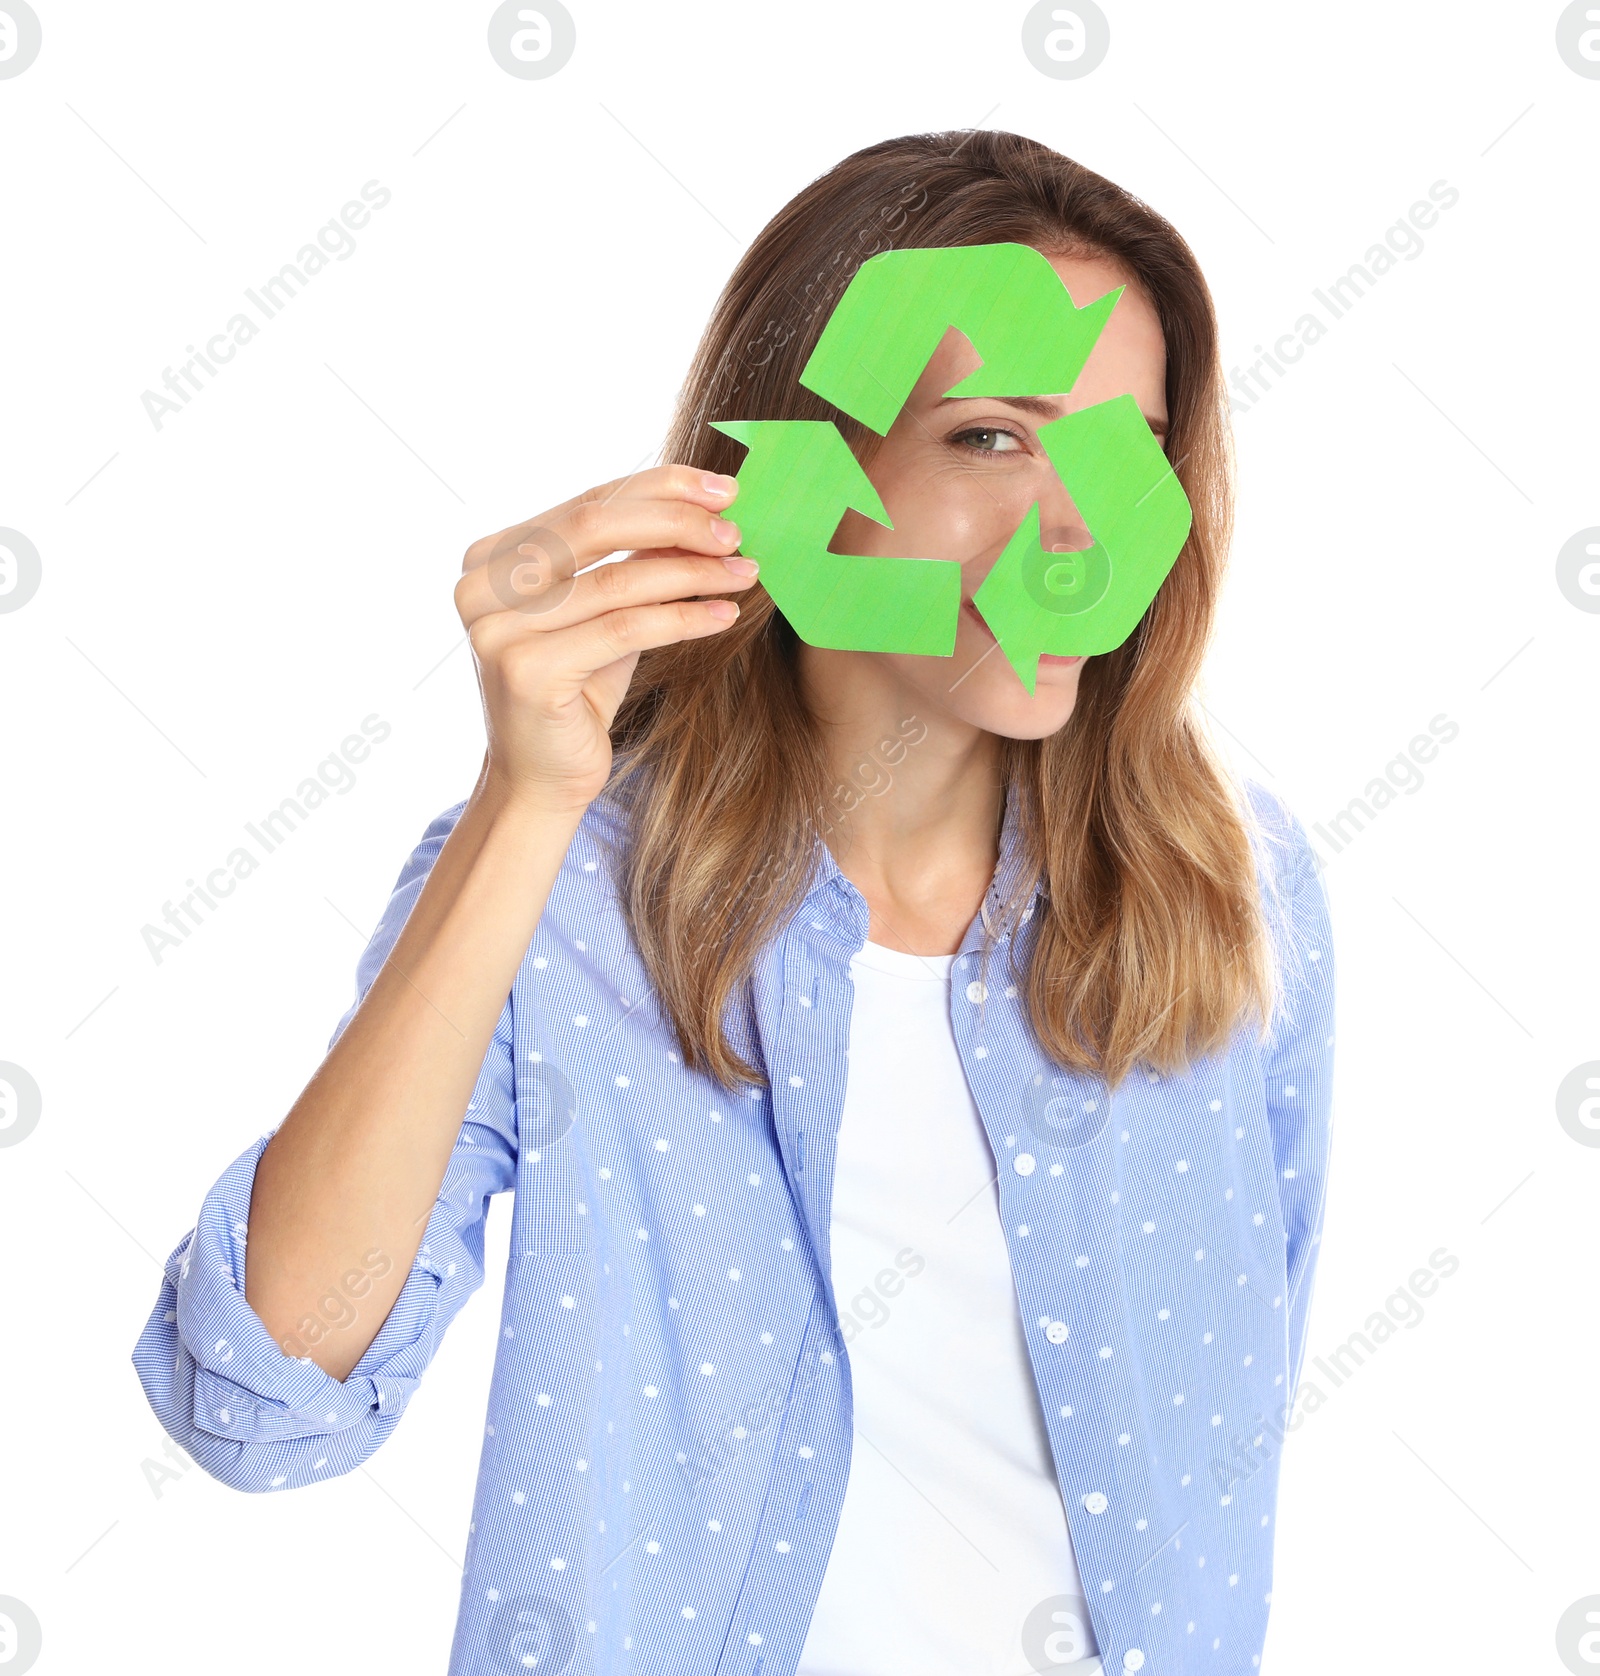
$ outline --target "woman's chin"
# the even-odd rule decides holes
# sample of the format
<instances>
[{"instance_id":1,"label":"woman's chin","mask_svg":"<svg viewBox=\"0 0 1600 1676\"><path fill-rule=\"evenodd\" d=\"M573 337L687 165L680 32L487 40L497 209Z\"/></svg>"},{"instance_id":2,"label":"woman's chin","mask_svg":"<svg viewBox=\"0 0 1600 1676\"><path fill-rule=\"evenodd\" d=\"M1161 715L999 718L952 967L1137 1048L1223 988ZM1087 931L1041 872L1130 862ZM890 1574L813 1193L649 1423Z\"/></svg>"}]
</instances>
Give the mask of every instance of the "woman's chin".
<instances>
[{"instance_id":1,"label":"woman's chin","mask_svg":"<svg viewBox=\"0 0 1600 1676\"><path fill-rule=\"evenodd\" d=\"M964 600L953 665L962 672L952 677L945 703L962 718L995 734L1016 739L1043 738L1059 730L1069 719L1076 700L1079 676L1085 658L1041 655L1038 660L1034 691L1031 695L970 601Z\"/></svg>"},{"instance_id":2,"label":"woman's chin","mask_svg":"<svg viewBox=\"0 0 1600 1676\"><path fill-rule=\"evenodd\" d=\"M941 682L943 707L966 722L1002 737L1023 740L1047 737L1060 729L1070 718L1076 702L1081 661L1050 666L1041 662L1033 694L1028 693L1011 664L997 650L992 655L959 665L967 671L947 685Z\"/></svg>"},{"instance_id":3,"label":"woman's chin","mask_svg":"<svg viewBox=\"0 0 1600 1676\"><path fill-rule=\"evenodd\" d=\"M1045 738L1059 731L1070 718L1076 702L1076 687L1048 686L1041 680L1034 695L1028 695L1015 680L1015 694L996 695L992 701L972 707L967 718L985 730L1001 737L1018 740L1029 740Z\"/></svg>"}]
</instances>

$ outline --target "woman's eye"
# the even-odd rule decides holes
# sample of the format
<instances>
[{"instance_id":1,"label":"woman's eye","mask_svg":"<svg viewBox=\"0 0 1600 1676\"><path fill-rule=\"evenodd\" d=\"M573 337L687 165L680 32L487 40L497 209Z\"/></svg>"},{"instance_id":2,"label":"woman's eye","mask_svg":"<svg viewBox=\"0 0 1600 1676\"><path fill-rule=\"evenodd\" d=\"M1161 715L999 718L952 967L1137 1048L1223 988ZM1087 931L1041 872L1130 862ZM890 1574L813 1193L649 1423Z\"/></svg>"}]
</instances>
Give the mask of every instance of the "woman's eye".
<instances>
[{"instance_id":1,"label":"woman's eye","mask_svg":"<svg viewBox=\"0 0 1600 1676\"><path fill-rule=\"evenodd\" d=\"M998 428L982 427L972 427L956 434L951 440L974 451L983 452L1007 452L1020 450L1022 444L1013 433Z\"/></svg>"}]
</instances>

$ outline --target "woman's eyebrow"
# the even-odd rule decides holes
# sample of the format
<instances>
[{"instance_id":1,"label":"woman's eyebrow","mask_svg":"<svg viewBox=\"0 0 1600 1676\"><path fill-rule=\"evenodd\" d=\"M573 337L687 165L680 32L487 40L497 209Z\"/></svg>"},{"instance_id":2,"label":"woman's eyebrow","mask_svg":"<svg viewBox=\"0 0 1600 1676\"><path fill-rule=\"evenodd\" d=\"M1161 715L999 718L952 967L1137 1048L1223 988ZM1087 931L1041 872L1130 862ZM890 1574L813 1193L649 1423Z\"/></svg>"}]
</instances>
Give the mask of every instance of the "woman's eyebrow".
<instances>
[{"instance_id":1,"label":"woman's eyebrow","mask_svg":"<svg viewBox=\"0 0 1600 1676\"><path fill-rule=\"evenodd\" d=\"M938 399L934 404L936 408L954 404L984 400L992 400L1028 413L1045 420L1052 419L1059 416L1061 410L1057 402L1050 398L1026 396L1006 397L979 397L959 398L947 396Z\"/></svg>"},{"instance_id":2,"label":"woman's eyebrow","mask_svg":"<svg viewBox=\"0 0 1600 1676\"><path fill-rule=\"evenodd\" d=\"M1031 396L958 398L946 396L935 400L934 409L982 400L991 400L1020 410L1046 421L1060 417L1060 405L1052 398ZM1168 428L1166 418L1144 414L1145 419L1151 430L1158 438L1165 438Z\"/></svg>"}]
</instances>

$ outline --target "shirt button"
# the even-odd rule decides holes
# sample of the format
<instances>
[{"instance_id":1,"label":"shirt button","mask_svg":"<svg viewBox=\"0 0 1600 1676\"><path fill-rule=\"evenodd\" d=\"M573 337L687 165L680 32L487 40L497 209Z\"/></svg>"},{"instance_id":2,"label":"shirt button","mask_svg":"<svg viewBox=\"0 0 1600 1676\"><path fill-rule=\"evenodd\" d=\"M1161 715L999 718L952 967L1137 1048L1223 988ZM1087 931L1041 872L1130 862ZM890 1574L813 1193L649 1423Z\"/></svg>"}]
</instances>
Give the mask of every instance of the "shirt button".
<instances>
[{"instance_id":1,"label":"shirt button","mask_svg":"<svg viewBox=\"0 0 1600 1676\"><path fill-rule=\"evenodd\" d=\"M1059 1344L1065 1341L1069 1335L1069 1330L1065 1322L1058 1320L1052 1320L1044 1330L1048 1341L1055 1344Z\"/></svg>"},{"instance_id":2,"label":"shirt button","mask_svg":"<svg viewBox=\"0 0 1600 1676\"><path fill-rule=\"evenodd\" d=\"M1082 1499L1082 1503L1088 1512L1094 1515L1098 1515L1104 1512L1108 1505L1107 1497L1103 1493L1096 1491L1085 1495Z\"/></svg>"},{"instance_id":3,"label":"shirt button","mask_svg":"<svg viewBox=\"0 0 1600 1676\"><path fill-rule=\"evenodd\" d=\"M967 985L966 990L967 999L973 1003L981 1003L986 999L987 987L980 981L974 980Z\"/></svg>"},{"instance_id":4,"label":"shirt button","mask_svg":"<svg viewBox=\"0 0 1600 1676\"><path fill-rule=\"evenodd\" d=\"M1145 1658L1144 1652L1136 1647L1125 1651L1123 1658L1123 1669L1130 1671L1138 1671L1144 1666Z\"/></svg>"},{"instance_id":5,"label":"shirt button","mask_svg":"<svg viewBox=\"0 0 1600 1676\"><path fill-rule=\"evenodd\" d=\"M1032 1175L1036 1165L1036 1158L1030 1153L1024 1152L1016 1155L1013 1161L1013 1167L1016 1173L1023 1176Z\"/></svg>"}]
</instances>

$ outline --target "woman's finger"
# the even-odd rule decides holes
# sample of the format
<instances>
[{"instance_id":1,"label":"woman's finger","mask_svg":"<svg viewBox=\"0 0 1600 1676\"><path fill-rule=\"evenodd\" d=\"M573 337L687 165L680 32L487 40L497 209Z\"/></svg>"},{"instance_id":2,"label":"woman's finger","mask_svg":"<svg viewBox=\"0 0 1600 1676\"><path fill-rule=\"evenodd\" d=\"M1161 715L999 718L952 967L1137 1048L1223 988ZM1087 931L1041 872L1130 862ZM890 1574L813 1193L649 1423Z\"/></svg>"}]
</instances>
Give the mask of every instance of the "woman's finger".
<instances>
[{"instance_id":1,"label":"woman's finger","mask_svg":"<svg viewBox=\"0 0 1600 1676\"><path fill-rule=\"evenodd\" d=\"M754 562L733 556L736 534L715 543L722 551L721 557L678 544L639 548L630 559L600 563L574 576L571 559L543 537L522 544L510 554L466 572L455 587L458 614L467 628L495 613L512 613L536 628L555 629L620 606L653 603L687 595L723 591L744 586L755 573Z\"/></svg>"},{"instance_id":2,"label":"woman's finger","mask_svg":"<svg viewBox=\"0 0 1600 1676\"><path fill-rule=\"evenodd\" d=\"M462 571L472 570L517 547L541 529L557 528L583 505L605 507L620 501L675 501L694 505L713 513L724 511L733 501L738 490L735 478L680 465L664 465L637 472L587 490L543 514L476 541L466 551Z\"/></svg>"},{"instance_id":3,"label":"woman's finger","mask_svg":"<svg viewBox=\"0 0 1600 1676\"><path fill-rule=\"evenodd\" d=\"M738 557L714 559L686 552L669 551L656 558L608 562L546 593L532 592L519 607L482 612L469 621L463 611L463 620L481 651L497 650L529 635L550 635L613 611L703 596L735 592L751 587L757 574L755 562ZM477 585L471 576L457 584L458 594Z\"/></svg>"}]
</instances>

